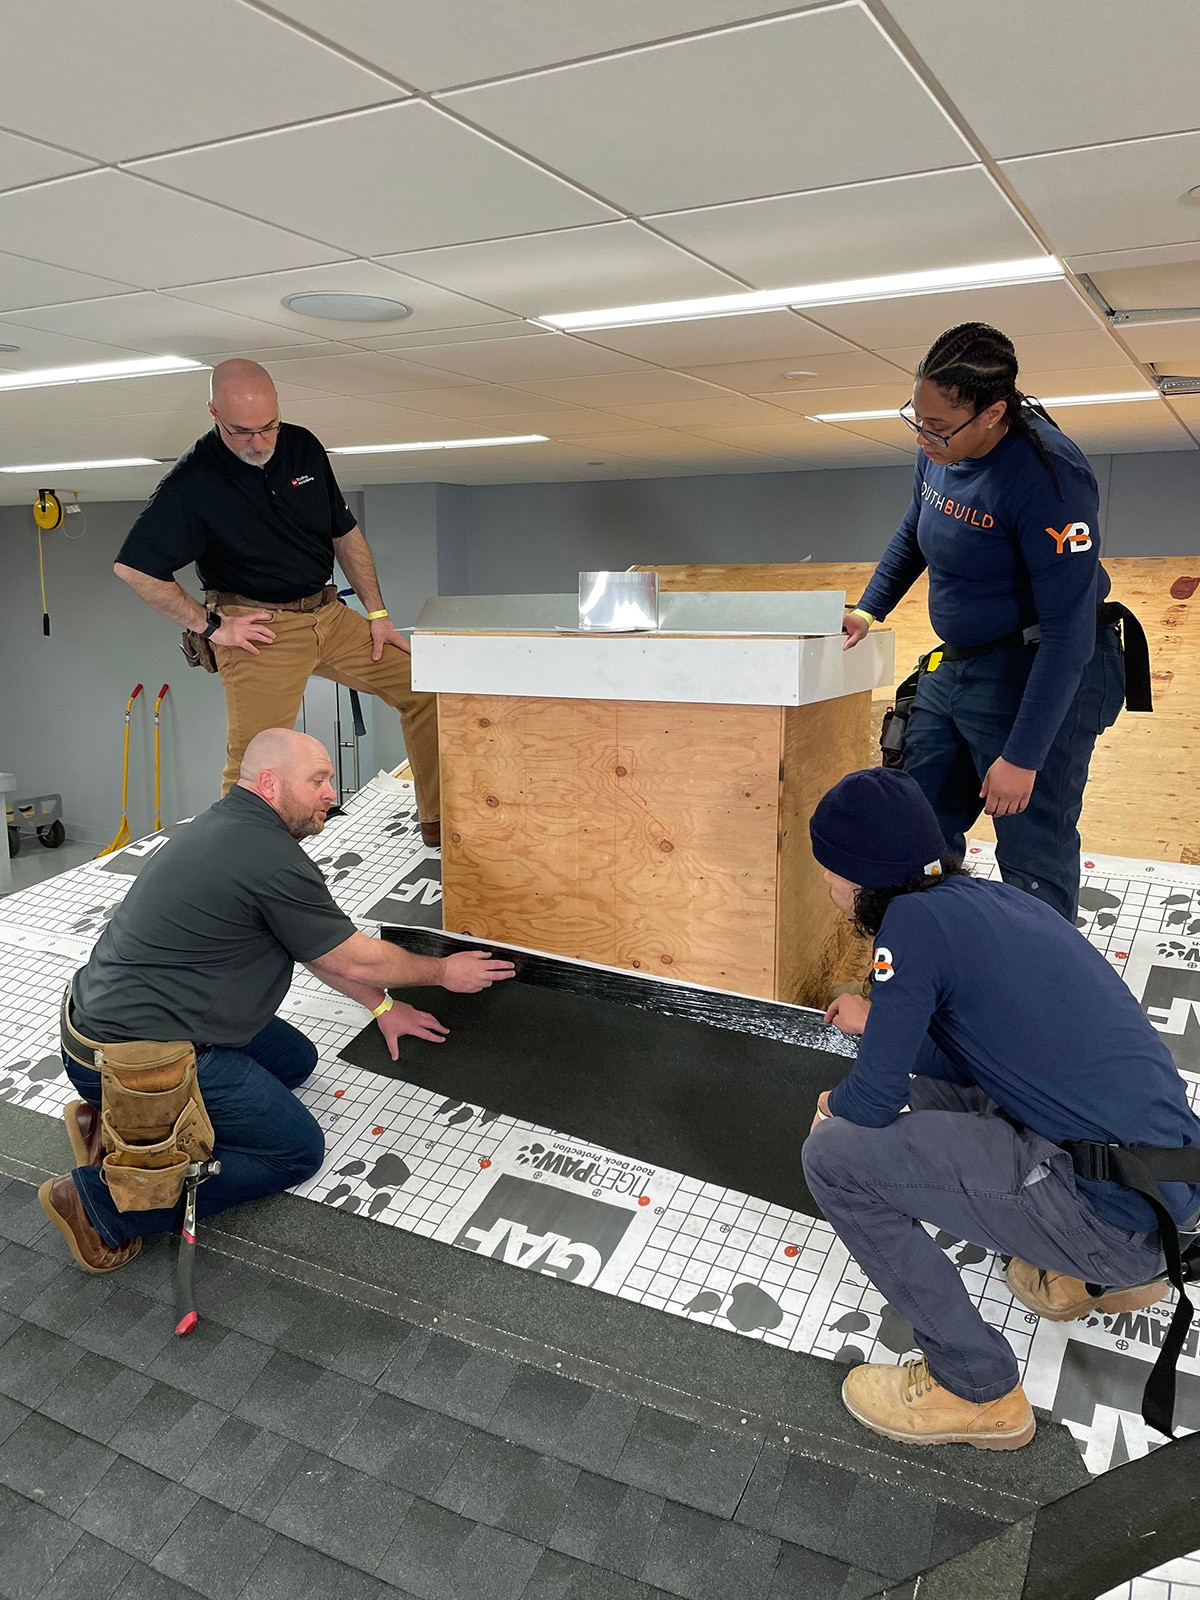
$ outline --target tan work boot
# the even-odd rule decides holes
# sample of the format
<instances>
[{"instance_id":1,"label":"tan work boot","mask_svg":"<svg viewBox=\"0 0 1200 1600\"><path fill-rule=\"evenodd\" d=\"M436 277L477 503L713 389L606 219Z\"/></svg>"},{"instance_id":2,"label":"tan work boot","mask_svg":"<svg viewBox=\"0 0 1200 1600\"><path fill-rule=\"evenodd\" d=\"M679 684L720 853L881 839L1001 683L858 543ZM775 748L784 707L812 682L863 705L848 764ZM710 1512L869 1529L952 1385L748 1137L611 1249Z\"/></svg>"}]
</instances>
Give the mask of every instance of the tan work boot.
<instances>
[{"instance_id":1,"label":"tan work boot","mask_svg":"<svg viewBox=\"0 0 1200 1600\"><path fill-rule=\"evenodd\" d=\"M1092 1292L1095 1287L1069 1275L1037 1268L1018 1258L1012 1258L1006 1270L1006 1283L1014 1298L1029 1310L1048 1320L1059 1321L1078 1320L1097 1310L1106 1313L1141 1310L1165 1298L1169 1288L1168 1281L1161 1279L1136 1287Z\"/></svg>"},{"instance_id":2,"label":"tan work boot","mask_svg":"<svg viewBox=\"0 0 1200 1600\"><path fill-rule=\"evenodd\" d=\"M67 1104L63 1113L69 1139L78 1166L100 1166L105 1153L102 1138L100 1109L80 1099Z\"/></svg>"},{"instance_id":3,"label":"tan work boot","mask_svg":"<svg viewBox=\"0 0 1200 1600\"><path fill-rule=\"evenodd\" d=\"M965 1443L981 1449L1015 1450L1032 1441L1036 1427L1035 1417L1020 1385L993 1402L973 1403L948 1392L932 1377L924 1357L898 1367L882 1364L865 1364L852 1369L842 1387L842 1398L851 1415L871 1430L890 1439L913 1444Z\"/></svg>"},{"instance_id":4,"label":"tan work boot","mask_svg":"<svg viewBox=\"0 0 1200 1600\"><path fill-rule=\"evenodd\" d=\"M117 1269L131 1261L140 1251L142 1241L138 1237L115 1248L107 1246L87 1216L72 1177L68 1175L46 1180L39 1188L38 1197L44 1211L66 1242L77 1263L86 1270L95 1273L106 1273Z\"/></svg>"}]
</instances>

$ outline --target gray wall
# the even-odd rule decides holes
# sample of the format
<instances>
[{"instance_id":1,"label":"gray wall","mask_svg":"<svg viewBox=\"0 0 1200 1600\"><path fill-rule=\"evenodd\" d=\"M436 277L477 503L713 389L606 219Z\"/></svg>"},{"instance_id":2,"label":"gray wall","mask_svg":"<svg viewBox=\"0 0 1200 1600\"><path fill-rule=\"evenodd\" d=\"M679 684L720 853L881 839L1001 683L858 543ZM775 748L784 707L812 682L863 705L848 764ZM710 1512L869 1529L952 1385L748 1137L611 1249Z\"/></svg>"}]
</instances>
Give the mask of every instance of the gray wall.
<instances>
[{"instance_id":1,"label":"gray wall","mask_svg":"<svg viewBox=\"0 0 1200 1600\"><path fill-rule=\"evenodd\" d=\"M639 562L869 560L878 555L902 513L912 486L909 467L836 471L479 487L426 484L371 487L351 500L374 550L385 597L398 624L411 624L427 596L437 593L570 592L582 569L621 568ZM111 563L138 508L128 503L89 506L87 534L75 542L56 531L43 539L54 634L42 637L36 539L28 507L0 508L0 768L15 771L22 793L60 791L72 835L106 844L119 825L122 712L131 685L141 679L147 692L134 708L129 815L134 835L152 826L152 701L161 682L171 683L163 724L163 816L177 819L211 802L217 795L225 745L223 699L218 680L184 667L175 627L148 611L111 573ZM1200 554L1200 452L1095 457L1101 487L1103 549L1108 556ZM403 754L398 716L373 702L370 710L375 763L392 766Z\"/></svg>"}]
</instances>

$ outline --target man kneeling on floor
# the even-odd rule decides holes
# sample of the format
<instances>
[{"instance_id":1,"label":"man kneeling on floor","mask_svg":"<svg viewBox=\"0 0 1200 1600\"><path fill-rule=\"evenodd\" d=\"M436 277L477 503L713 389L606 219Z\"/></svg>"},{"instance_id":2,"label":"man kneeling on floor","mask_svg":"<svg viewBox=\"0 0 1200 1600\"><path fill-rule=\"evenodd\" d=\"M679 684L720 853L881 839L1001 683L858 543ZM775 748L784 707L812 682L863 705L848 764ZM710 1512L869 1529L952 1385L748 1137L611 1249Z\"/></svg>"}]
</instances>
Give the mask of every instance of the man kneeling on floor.
<instances>
[{"instance_id":1,"label":"man kneeling on floor","mask_svg":"<svg viewBox=\"0 0 1200 1600\"><path fill-rule=\"evenodd\" d=\"M320 870L297 842L320 831L335 798L329 757L319 741L292 731L269 728L247 746L237 786L165 845L138 876L64 1000L63 1035L65 1069L82 1099L65 1108L77 1168L40 1186L39 1200L80 1265L93 1272L113 1271L136 1256L142 1239L177 1227L187 1162L212 1154L222 1168L198 1190L198 1215L209 1215L308 1180L319 1170L325 1149L321 1127L293 1093L313 1072L318 1051L302 1032L274 1015L292 981L294 961L374 1013L394 1059L399 1036L410 1034L437 1044L447 1032L434 1017L387 997L389 986L438 985L457 993L476 993L513 974L513 965L477 951L430 959L361 934L334 902Z\"/></svg>"},{"instance_id":2,"label":"man kneeling on floor","mask_svg":"<svg viewBox=\"0 0 1200 1600\"><path fill-rule=\"evenodd\" d=\"M825 1016L845 1033L863 1035L855 1065L842 1083L822 1095L802 1159L810 1189L851 1256L890 1305L911 1321L921 1358L900 1367L870 1363L853 1368L843 1384L844 1403L856 1419L883 1436L913 1443L965 1442L983 1448L1014 1449L1032 1440L1036 1426L1010 1345L976 1310L954 1265L922 1222L1011 1257L1007 1285L1020 1304L1053 1321L1150 1306L1168 1292L1155 1214L1144 1198L1116 1182L1078 1179L1063 1141L1200 1148L1200 1128L1170 1054L1115 971L1080 933L1042 903L1017 888L972 878L946 850L934 813L912 778L892 769L852 773L822 798L811 819L812 846L837 907L874 941L872 1001L842 995ZM1200 1184L1163 1183L1161 1196L1182 1230L1200 1209Z\"/></svg>"}]
</instances>

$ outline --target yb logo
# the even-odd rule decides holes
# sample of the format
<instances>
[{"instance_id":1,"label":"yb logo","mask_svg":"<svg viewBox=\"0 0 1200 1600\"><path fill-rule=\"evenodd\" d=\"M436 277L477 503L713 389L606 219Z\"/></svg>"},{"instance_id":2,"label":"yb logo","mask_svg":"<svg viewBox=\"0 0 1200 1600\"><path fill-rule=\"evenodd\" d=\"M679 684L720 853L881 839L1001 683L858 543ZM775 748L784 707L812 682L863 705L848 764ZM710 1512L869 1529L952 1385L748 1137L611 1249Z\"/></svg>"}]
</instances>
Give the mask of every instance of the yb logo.
<instances>
[{"instance_id":1,"label":"yb logo","mask_svg":"<svg viewBox=\"0 0 1200 1600\"><path fill-rule=\"evenodd\" d=\"M1077 521L1067 525L1060 531L1047 527L1046 532L1053 538L1056 544L1057 553L1061 554L1068 550L1080 553L1088 550L1093 546L1089 527L1086 523Z\"/></svg>"},{"instance_id":2,"label":"yb logo","mask_svg":"<svg viewBox=\"0 0 1200 1600\"><path fill-rule=\"evenodd\" d=\"M878 946L874 953L873 967L874 981L880 983L890 980L894 975L894 969L892 953L887 947Z\"/></svg>"}]
</instances>

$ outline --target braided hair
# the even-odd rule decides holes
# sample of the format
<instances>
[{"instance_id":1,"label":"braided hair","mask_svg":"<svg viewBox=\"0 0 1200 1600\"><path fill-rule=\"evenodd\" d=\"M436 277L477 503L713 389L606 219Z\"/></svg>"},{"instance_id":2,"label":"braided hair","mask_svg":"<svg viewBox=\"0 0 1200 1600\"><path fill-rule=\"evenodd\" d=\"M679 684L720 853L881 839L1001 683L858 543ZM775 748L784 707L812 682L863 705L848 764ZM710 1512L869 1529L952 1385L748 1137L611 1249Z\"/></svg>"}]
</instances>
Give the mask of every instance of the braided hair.
<instances>
[{"instance_id":1,"label":"braided hair","mask_svg":"<svg viewBox=\"0 0 1200 1600\"><path fill-rule=\"evenodd\" d=\"M969 322L952 327L935 340L916 370L916 378L931 381L938 389L979 413L1002 399L1005 403L1004 419L1008 427L1029 441L1062 499L1062 491L1051 454L1029 420L1030 413L1053 424L1053 420L1037 400L1026 397L1016 386L1018 362L1012 340L995 328L983 322Z\"/></svg>"}]
</instances>

